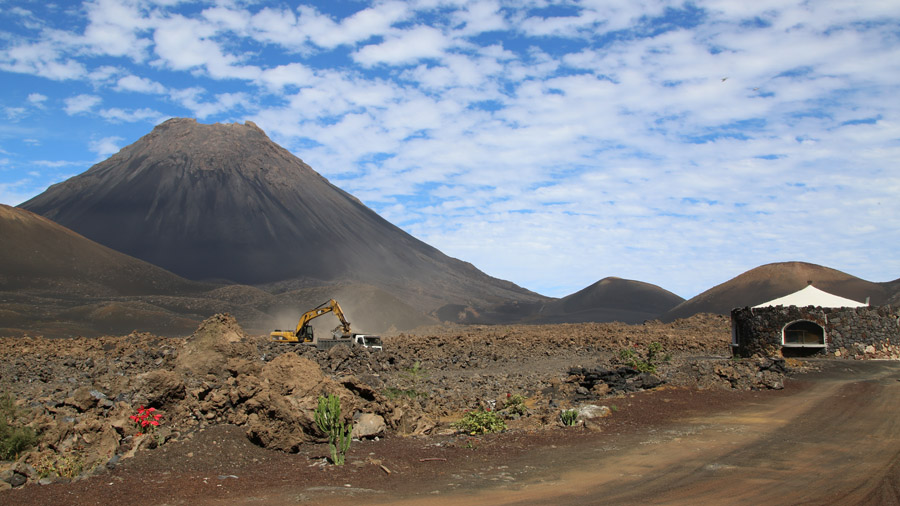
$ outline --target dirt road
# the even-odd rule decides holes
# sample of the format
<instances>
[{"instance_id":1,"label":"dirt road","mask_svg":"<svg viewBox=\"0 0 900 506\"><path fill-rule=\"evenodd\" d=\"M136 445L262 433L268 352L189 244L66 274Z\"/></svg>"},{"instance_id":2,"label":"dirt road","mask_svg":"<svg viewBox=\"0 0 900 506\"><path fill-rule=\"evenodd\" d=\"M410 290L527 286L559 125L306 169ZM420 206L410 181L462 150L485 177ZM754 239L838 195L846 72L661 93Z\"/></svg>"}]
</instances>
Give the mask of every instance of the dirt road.
<instances>
[{"instance_id":1,"label":"dirt road","mask_svg":"<svg viewBox=\"0 0 900 506\"><path fill-rule=\"evenodd\" d=\"M592 445L563 451L544 448L517 465L528 465L534 469L528 482L462 494L430 496L429 504L447 505L484 504L774 504L900 504L900 362L826 362L823 371L792 383L793 393L702 416L683 419L670 424ZM386 503L417 504L421 497L402 501L384 497Z\"/></svg>"}]
</instances>

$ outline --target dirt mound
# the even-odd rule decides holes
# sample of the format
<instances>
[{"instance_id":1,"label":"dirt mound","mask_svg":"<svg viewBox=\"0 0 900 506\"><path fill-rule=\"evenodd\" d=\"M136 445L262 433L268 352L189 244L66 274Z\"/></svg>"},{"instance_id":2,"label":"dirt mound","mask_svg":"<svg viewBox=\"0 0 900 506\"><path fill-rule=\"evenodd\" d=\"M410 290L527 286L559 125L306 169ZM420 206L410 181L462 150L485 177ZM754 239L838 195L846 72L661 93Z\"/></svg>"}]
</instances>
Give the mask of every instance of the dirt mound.
<instances>
[{"instance_id":1,"label":"dirt mound","mask_svg":"<svg viewBox=\"0 0 900 506\"><path fill-rule=\"evenodd\" d=\"M215 315L202 322L198 329L189 337L185 341L176 361L176 370L182 371L202 377L207 374L217 375L221 373L229 359L239 357L251 356L255 348L245 340L246 336L237 321L228 313Z\"/></svg>"},{"instance_id":2,"label":"dirt mound","mask_svg":"<svg viewBox=\"0 0 900 506\"><path fill-rule=\"evenodd\" d=\"M815 287L827 292L854 300L864 301L869 299L872 305L880 305L886 303L892 294L891 283L876 283L864 280L842 272L818 265L801 262L785 262L764 265L746 272L726 282L716 286L680 304L660 317L664 321L687 317L700 312L723 314L729 314L733 308L757 305L800 290L812 282Z\"/></svg>"},{"instance_id":3,"label":"dirt mound","mask_svg":"<svg viewBox=\"0 0 900 506\"><path fill-rule=\"evenodd\" d=\"M191 279L221 279L249 285L294 280L305 286L350 282L376 285L422 311L430 311L445 303L466 300L493 303L504 299L543 300L540 296L506 281L488 276L470 264L448 257L391 224L350 195L330 183L295 156L273 142L253 123L203 125L192 119L173 119L163 122L145 136L84 173L56 185L20 206L49 218L97 242Z\"/></svg>"}]
</instances>

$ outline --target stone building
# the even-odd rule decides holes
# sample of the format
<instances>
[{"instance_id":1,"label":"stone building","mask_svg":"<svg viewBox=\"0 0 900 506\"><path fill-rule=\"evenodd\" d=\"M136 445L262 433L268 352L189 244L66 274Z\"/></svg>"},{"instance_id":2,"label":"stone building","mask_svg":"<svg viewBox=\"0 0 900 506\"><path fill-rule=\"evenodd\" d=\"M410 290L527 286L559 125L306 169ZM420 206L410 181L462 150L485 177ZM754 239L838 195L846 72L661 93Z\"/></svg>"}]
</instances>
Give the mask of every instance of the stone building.
<instances>
[{"instance_id":1,"label":"stone building","mask_svg":"<svg viewBox=\"0 0 900 506\"><path fill-rule=\"evenodd\" d=\"M753 307L737 308L731 311L732 329L732 348L735 355L747 357L757 354L765 356L828 356L848 358L900 358L900 309L889 306L874 306L835 296L814 288L810 285L797 293Z\"/></svg>"}]
</instances>

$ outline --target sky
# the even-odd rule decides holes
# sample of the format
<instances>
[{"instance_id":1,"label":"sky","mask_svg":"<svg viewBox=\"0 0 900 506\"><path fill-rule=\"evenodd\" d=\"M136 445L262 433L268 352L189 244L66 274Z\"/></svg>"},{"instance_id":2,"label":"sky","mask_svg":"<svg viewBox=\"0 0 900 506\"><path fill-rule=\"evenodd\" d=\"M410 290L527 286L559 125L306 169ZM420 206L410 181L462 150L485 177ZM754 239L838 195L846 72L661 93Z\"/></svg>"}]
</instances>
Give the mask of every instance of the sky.
<instances>
[{"instance_id":1,"label":"sky","mask_svg":"<svg viewBox=\"0 0 900 506\"><path fill-rule=\"evenodd\" d=\"M691 2L645 0L521 1L417 0L399 1L105 0L84 1L0 0L0 203L16 205L102 161L170 117L192 117L203 123L253 121L273 139L391 222L447 254L469 262L489 274L551 297L563 297L608 276L645 281L689 298L757 266L773 262L802 261L825 265L874 282L900 279L900 1L699 0Z\"/></svg>"}]
</instances>

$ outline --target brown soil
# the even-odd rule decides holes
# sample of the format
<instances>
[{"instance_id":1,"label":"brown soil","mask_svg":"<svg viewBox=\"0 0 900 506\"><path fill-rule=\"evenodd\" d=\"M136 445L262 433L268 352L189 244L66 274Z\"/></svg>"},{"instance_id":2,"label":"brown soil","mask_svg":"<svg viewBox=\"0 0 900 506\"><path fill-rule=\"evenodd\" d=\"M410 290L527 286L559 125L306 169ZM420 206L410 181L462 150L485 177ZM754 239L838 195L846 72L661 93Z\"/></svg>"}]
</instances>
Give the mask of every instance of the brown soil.
<instances>
[{"instance_id":1,"label":"brown soil","mask_svg":"<svg viewBox=\"0 0 900 506\"><path fill-rule=\"evenodd\" d=\"M894 409L900 399L900 366L893 362L832 362L819 365L824 370L795 379L782 391L696 391L680 388L665 388L621 398L616 413L605 421L602 433L577 427L515 432L473 438L459 436L397 437L354 443L345 467L325 465L323 445L310 445L297 454L274 452L251 445L235 427L219 426L202 431L189 441L176 442L142 453L112 471L74 483L31 486L3 492L0 498L16 504L119 504L149 500L163 504L296 504L419 503L426 498L432 504L581 504L588 502L623 504L771 503L776 504L897 504L896 470L900 429Z\"/></svg>"}]
</instances>

